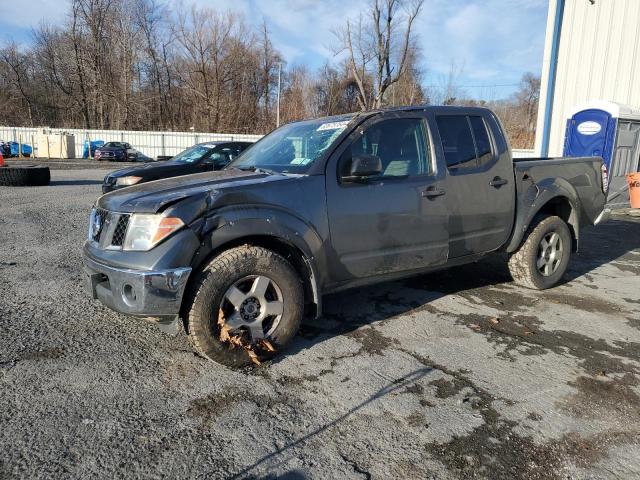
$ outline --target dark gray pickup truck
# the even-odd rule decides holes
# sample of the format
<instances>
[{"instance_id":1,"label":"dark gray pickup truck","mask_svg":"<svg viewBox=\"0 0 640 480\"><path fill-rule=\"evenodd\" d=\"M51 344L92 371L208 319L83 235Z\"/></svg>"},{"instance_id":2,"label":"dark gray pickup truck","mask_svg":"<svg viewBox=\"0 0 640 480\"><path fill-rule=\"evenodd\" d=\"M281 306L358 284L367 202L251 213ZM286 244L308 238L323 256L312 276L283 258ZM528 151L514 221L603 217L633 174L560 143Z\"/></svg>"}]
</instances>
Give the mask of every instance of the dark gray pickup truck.
<instances>
[{"instance_id":1,"label":"dark gray pickup truck","mask_svg":"<svg viewBox=\"0 0 640 480\"><path fill-rule=\"evenodd\" d=\"M321 316L323 294L367 284L423 273L471 262L493 252L507 252L514 281L529 288L544 289L558 284L579 241L580 226L599 223L604 217L605 189L601 158L512 159L509 144L495 115L488 109L451 107L408 107L305 121L284 125L258 142L222 171L154 181L101 196L92 211L88 238L84 247L84 260L90 293L112 309L126 314L156 318L162 328L177 331L182 323L198 353L231 366L264 359L281 351L292 341L305 314Z\"/></svg>"}]
</instances>

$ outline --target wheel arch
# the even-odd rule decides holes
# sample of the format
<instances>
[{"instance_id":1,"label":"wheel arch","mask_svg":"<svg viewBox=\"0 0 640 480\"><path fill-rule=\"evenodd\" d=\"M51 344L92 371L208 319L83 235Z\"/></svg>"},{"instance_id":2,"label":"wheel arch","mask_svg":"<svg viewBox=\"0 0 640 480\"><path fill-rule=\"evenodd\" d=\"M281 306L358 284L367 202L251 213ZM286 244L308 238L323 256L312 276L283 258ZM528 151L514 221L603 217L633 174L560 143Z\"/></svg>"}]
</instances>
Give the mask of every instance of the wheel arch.
<instances>
[{"instance_id":1,"label":"wheel arch","mask_svg":"<svg viewBox=\"0 0 640 480\"><path fill-rule=\"evenodd\" d=\"M322 311L322 301L320 269L317 264L321 255L322 243L318 234L302 221L295 219L284 220L280 214L280 221L272 215L265 215L258 218L212 218L203 229L208 233L201 234L202 242L192 261L193 272L199 272L214 258L224 251L243 245L250 245L264 248L279 254L290 262L298 274L303 284L305 307L305 315L319 317ZM192 274L192 281L198 275Z\"/></svg>"},{"instance_id":2,"label":"wheel arch","mask_svg":"<svg viewBox=\"0 0 640 480\"><path fill-rule=\"evenodd\" d=\"M511 253L517 250L523 241L525 233L529 227L539 215L555 215L562 219L568 224L572 239L572 251L578 251L580 228L580 200L575 190L571 184L562 178L555 178L545 182L539 182L532 187L537 189L534 202L527 206L518 201L518 214L513 234L505 251Z\"/></svg>"}]
</instances>

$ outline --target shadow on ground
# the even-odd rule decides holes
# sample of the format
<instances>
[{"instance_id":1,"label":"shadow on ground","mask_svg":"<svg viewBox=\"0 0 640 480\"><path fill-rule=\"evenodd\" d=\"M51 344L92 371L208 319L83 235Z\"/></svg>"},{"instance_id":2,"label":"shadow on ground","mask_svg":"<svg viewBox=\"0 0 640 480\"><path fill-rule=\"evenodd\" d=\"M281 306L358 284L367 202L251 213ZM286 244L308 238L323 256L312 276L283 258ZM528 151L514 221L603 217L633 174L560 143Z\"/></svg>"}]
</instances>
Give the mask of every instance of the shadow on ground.
<instances>
[{"instance_id":1,"label":"shadow on ground","mask_svg":"<svg viewBox=\"0 0 640 480\"><path fill-rule=\"evenodd\" d=\"M389 282L328 295L324 298L323 317L317 320L307 320L303 323L299 337L291 348L288 354L294 354L337 335L351 334L360 327L373 324L415 310L437 311L430 303L446 295L480 296L509 313L518 312L526 302L522 295L510 291L509 285L512 281L506 265L506 255L496 253L477 262L399 281ZM591 272L601 266L623 258L634 250L640 250L640 221L617 218L602 225L584 230L580 242L580 252L573 255L563 283L571 282L582 276L588 277ZM607 311L610 307L606 302L584 299L585 305L595 311ZM533 296L557 301L560 295L551 289L544 292L531 291ZM632 264L616 266L621 269L632 271L640 276L640 268ZM567 300L563 295L562 302L566 304Z\"/></svg>"},{"instance_id":2,"label":"shadow on ground","mask_svg":"<svg viewBox=\"0 0 640 480\"><path fill-rule=\"evenodd\" d=\"M93 185L97 185L102 184L102 181L96 180L56 180L50 182L50 186L74 186Z\"/></svg>"}]
</instances>

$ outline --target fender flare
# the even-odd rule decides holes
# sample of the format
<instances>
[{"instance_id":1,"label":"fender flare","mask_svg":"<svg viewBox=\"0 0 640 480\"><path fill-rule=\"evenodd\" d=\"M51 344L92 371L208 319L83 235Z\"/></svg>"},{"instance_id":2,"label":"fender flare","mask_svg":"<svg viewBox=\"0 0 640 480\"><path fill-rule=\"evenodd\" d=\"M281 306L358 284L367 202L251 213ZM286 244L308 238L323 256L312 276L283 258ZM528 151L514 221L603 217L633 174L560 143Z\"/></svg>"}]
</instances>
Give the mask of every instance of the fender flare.
<instances>
[{"instance_id":1,"label":"fender flare","mask_svg":"<svg viewBox=\"0 0 640 480\"><path fill-rule=\"evenodd\" d=\"M558 200L569 203L570 211L565 221L569 224L575 243L573 250L577 250L579 235L581 203L575 188L565 179L557 177L555 178L546 178L532 183L518 196L517 207L517 216L511 238L507 244L506 251L511 253L517 250L521 244L525 234L535 217L551 203Z\"/></svg>"},{"instance_id":2,"label":"fender flare","mask_svg":"<svg viewBox=\"0 0 640 480\"><path fill-rule=\"evenodd\" d=\"M241 209L233 206L216 210L211 216L204 219L200 227L201 244L193 259L192 266L198 269L208 260L226 247L241 244L246 238L247 243L261 243L253 240L268 238L295 248L301 257L310 275L302 281L308 280L313 302L316 306L316 316L320 317L322 306L322 286L324 279L319 273L326 270L323 249L323 242L318 232L308 223L284 209L272 206L254 205L243 205ZM324 265L325 269L319 268Z\"/></svg>"}]
</instances>

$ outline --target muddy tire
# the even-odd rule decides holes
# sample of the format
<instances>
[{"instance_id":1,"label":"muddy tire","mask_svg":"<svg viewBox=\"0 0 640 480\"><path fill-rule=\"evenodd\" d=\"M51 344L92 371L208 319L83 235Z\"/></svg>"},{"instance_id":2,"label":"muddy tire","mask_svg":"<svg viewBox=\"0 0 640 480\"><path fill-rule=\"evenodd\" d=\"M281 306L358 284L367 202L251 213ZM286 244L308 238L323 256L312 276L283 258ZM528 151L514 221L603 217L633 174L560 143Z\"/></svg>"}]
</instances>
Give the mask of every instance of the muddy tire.
<instances>
[{"instance_id":1,"label":"muddy tire","mask_svg":"<svg viewBox=\"0 0 640 480\"><path fill-rule=\"evenodd\" d=\"M541 290L553 287L561 280L567 268L570 258L572 247L572 237L568 225L560 218L556 216L542 216L536 218L525 234L523 242L517 251L510 256L508 264L511 275L516 283L527 288Z\"/></svg>"},{"instance_id":2,"label":"muddy tire","mask_svg":"<svg viewBox=\"0 0 640 480\"><path fill-rule=\"evenodd\" d=\"M0 167L0 186L45 186L50 184L50 171L48 167L32 165L23 165L19 166L8 166Z\"/></svg>"},{"instance_id":3,"label":"muddy tire","mask_svg":"<svg viewBox=\"0 0 640 480\"><path fill-rule=\"evenodd\" d=\"M261 362L281 353L297 334L304 313L304 300L302 283L295 270L285 258L267 249L253 246L242 246L225 251L211 261L197 276L191 289L192 294L185 308L186 327L190 341L197 352L209 359L231 367L240 367L252 363L248 352L241 347L235 346L230 342L221 340L220 318L230 329L231 334L239 333L253 345L265 339L274 348L273 353L259 346L253 350Z\"/></svg>"}]
</instances>

